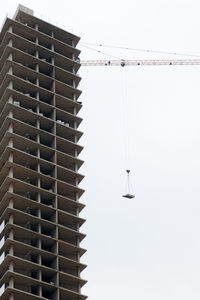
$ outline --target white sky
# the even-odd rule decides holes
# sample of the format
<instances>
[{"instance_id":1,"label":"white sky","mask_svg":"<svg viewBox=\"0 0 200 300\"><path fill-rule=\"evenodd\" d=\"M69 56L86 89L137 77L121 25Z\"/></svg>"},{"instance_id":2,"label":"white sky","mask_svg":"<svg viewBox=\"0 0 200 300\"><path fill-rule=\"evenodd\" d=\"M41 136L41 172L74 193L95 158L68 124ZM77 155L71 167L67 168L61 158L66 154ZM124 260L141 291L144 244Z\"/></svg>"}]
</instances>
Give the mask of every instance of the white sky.
<instances>
[{"instance_id":1,"label":"white sky","mask_svg":"<svg viewBox=\"0 0 200 300\"><path fill-rule=\"evenodd\" d=\"M81 86L83 93L81 97L84 107L80 114L84 119L81 129L86 133L80 142L86 147L81 156L86 162L81 171L86 177L82 185L86 190L81 202L88 204L82 215L88 220L82 229L88 236L81 245L89 250L82 260L89 267L81 274L89 282L83 289L83 293L87 294L91 300L114 299L161 300L196 300L200 298L200 241L199 237L200 219L200 187L199 183L200 163L200 83L200 66L128 67L124 68L82 67L80 74L83 78ZM81 41L129 47L195 54L200 54L200 44L199 40L200 24L199 20L200 2L193 0L174 0L102 1L83 0L71 1L21 0L21 4L25 5L33 9L36 16L41 17L82 37ZM161 58L177 58L169 56L122 51L111 49L104 49L104 51L126 59ZM125 168L130 168L133 172L132 180L136 196L135 200L127 200L122 197L126 180ZM8 0L1 4L0 17L2 22L8 12L13 14L18 4L16 0ZM98 59L104 57L81 46L81 59ZM130 156L127 160L127 150Z\"/></svg>"}]
</instances>

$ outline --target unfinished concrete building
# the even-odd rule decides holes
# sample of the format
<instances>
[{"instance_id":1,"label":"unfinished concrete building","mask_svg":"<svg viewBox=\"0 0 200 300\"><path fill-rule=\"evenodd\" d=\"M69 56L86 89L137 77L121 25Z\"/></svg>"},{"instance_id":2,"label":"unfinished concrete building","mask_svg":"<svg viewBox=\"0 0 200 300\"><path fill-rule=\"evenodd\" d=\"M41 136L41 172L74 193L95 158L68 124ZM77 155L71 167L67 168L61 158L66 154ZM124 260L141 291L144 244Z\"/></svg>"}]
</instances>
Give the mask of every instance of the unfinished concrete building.
<instances>
[{"instance_id":1,"label":"unfinished concrete building","mask_svg":"<svg viewBox=\"0 0 200 300\"><path fill-rule=\"evenodd\" d=\"M83 162L77 157L82 149L78 142L83 133L77 130L82 119L77 115L81 107L81 103L77 101L81 91L77 89L80 79L77 73L80 66L78 59L80 52L76 47L80 38L34 16L32 11L20 5L13 19L6 18L0 34L0 162L0 218L1 226L0 236L1 240L0 249L1 260L0 271L1 300L34 300L38 299L73 300L83 300L87 297L81 294L81 287L86 283L79 274L86 266L80 262L80 258L85 251L80 245L81 240L86 236L78 230L85 220L78 216L84 205L78 200L84 191L78 186L83 177L78 171Z\"/></svg>"}]
</instances>

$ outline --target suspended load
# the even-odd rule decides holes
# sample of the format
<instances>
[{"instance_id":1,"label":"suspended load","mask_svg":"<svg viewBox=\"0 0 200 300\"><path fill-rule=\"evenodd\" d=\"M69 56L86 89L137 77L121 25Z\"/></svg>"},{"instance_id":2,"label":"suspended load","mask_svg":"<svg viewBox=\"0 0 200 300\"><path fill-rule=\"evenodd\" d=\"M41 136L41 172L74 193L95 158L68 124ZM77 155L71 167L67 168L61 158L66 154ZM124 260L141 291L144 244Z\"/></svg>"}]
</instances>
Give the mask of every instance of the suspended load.
<instances>
[{"instance_id":1,"label":"suspended load","mask_svg":"<svg viewBox=\"0 0 200 300\"><path fill-rule=\"evenodd\" d=\"M125 198L131 199L135 198L135 196L132 191L131 189L130 176L129 177L130 170L126 170L127 174L127 193L122 196Z\"/></svg>"}]
</instances>

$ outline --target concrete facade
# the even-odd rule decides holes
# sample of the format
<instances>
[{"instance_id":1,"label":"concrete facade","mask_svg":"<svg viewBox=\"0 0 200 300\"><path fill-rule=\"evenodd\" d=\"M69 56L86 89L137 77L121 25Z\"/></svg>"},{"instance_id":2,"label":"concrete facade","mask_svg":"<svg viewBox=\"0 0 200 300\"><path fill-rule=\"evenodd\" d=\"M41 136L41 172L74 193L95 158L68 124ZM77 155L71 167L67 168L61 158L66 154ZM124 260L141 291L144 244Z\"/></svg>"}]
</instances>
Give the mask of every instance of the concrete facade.
<instances>
[{"instance_id":1,"label":"concrete facade","mask_svg":"<svg viewBox=\"0 0 200 300\"><path fill-rule=\"evenodd\" d=\"M86 266L80 262L80 258L86 250L80 247L80 242L86 236L78 230L85 220L79 217L79 213L85 206L78 200L84 191L78 186L83 177L78 171L83 162L78 156L82 149L78 142L83 133L77 129L82 119L77 115L82 106L78 99L82 92L77 88L80 78L77 73L80 66L78 58L80 52L76 47L80 38L34 16L32 11L20 5L13 19L7 18L0 33L0 177L0 237L1 241L0 246L1 263L0 268L0 281L1 291L0 300L31 300L42 299L65 300L83 300L88 298L81 294L81 287L87 282L81 278L80 273Z\"/></svg>"}]
</instances>

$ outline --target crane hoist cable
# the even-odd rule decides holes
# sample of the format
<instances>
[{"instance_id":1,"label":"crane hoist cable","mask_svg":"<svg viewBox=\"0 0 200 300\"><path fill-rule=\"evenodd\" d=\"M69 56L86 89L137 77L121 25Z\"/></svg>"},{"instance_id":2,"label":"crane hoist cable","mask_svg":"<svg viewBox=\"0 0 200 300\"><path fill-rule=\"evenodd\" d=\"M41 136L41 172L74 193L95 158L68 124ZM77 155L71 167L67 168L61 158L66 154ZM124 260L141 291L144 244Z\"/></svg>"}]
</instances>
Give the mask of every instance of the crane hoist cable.
<instances>
[{"instance_id":1,"label":"crane hoist cable","mask_svg":"<svg viewBox=\"0 0 200 300\"><path fill-rule=\"evenodd\" d=\"M121 71L121 75L122 97L122 120L123 126L122 128L124 152L124 162L125 168L129 168L129 160L130 162L129 153L129 129L128 122L129 124L128 111L128 104L127 85L127 74L126 69L122 68Z\"/></svg>"},{"instance_id":2,"label":"crane hoist cable","mask_svg":"<svg viewBox=\"0 0 200 300\"><path fill-rule=\"evenodd\" d=\"M125 166L130 168L130 140L131 138L129 132L129 110L127 88L127 76L126 69L122 68L124 69L121 69L121 73L122 91L122 111L123 125L123 129L122 133L123 135L124 155ZM129 169L126 170L127 174L127 177L126 182L127 180L126 188L126 192L123 196L123 197L131 199L135 197L131 188L132 187L129 175L130 171Z\"/></svg>"}]
</instances>

